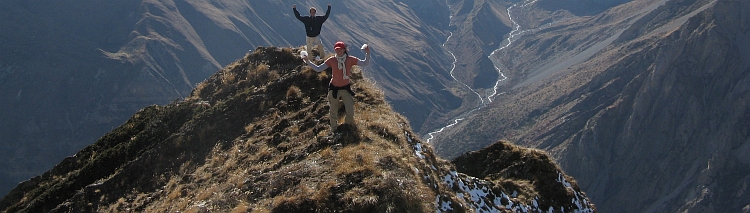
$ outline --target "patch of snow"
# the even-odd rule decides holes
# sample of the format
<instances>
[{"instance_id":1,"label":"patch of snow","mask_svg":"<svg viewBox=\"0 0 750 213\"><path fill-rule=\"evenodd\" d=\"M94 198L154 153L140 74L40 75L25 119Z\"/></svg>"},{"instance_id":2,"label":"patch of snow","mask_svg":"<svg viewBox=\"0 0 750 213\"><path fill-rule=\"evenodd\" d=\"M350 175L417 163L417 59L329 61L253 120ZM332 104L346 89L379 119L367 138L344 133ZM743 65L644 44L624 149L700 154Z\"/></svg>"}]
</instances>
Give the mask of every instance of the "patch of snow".
<instances>
[{"instance_id":1,"label":"patch of snow","mask_svg":"<svg viewBox=\"0 0 750 213\"><path fill-rule=\"evenodd\" d=\"M513 212L526 213L535 213L554 212L555 207L549 207L546 211L541 208L539 204L539 197L534 198L529 205L512 201L518 197L518 192L514 191L510 196L503 192L499 195L495 195L490 187L491 183L481 179L464 175L460 175L455 171L451 171L442 178L443 182L447 187L455 190L456 197L466 202L472 208L474 212L485 213L497 213L509 210ZM575 206L572 212L583 213L594 213L593 209L589 208L590 204L588 200L579 192L573 189L568 181L567 181L561 173L557 181L574 192L574 197L570 202ZM437 198L435 206L442 206L444 203ZM438 212L447 211L444 209L439 209ZM561 206L560 210L565 210Z\"/></svg>"},{"instance_id":2,"label":"patch of snow","mask_svg":"<svg viewBox=\"0 0 750 213\"><path fill-rule=\"evenodd\" d=\"M421 143L416 143L418 144L414 145L415 153L420 159L425 159L425 157L422 153L423 151Z\"/></svg>"},{"instance_id":3,"label":"patch of snow","mask_svg":"<svg viewBox=\"0 0 750 213\"><path fill-rule=\"evenodd\" d=\"M508 211L522 213L534 213L555 212L555 207L551 206L544 212L539 205L539 197L535 197L529 206L518 201L518 192L514 190L510 196L504 192L499 195L495 195L491 189L492 183L473 177L461 174L454 170L448 171L442 171L437 169L433 164L429 163L430 160L422 161L433 170L444 174L442 178L436 178L438 183L445 184L447 189L452 189L459 201L457 205L463 207L466 203L474 212L485 213L499 213ZM589 200L584 197L582 193L572 188L572 184L568 181L563 174L558 172L558 176L557 181L574 193L574 197L570 202L578 209L570 209L574 212L581 213L593 213ZM437 195L435 201L436 212L440 213L455 211L451 206L453 201L445 195ZM421 142L415 142L409 132L404 131L407 141L412 145L415 155L421 159L425 160L424 151L430 151L424 149ZM431 177L429 172L424 172L423 177L429 181ZM414 166L414 171L419 174L420 170ZM565 208L560 205L560 211L565 212ZM440 188L437 184L433 184L436 189Z\"/></svg>"},{"instance_id":4,"label":"patch of snow","mask_svg":"<svg viewBox=\"0 0 750 213\"><path fill-rule=\"evenodd\" d=\"M574 198L570 202L578 208L574 210L574 212L579 213L593 213L594 211L593 209L589 208L590 204L589 200L584 197L580 192L572 188L572 184L570 184L564 176L560 173L558 173L558 180L556 180L565 186L565 187L574 192Z\"/></svg>"},{"instance_id":5,"label":"patch of snow","mask_svg":"<svg viewBox=\"0 0 750 213\"><path fill-rule=\"evenodd\" d=\"M559 182L563 184L566 188L571 188L571 184L567 181L561 173L558 173L558 177L557 182Z\"/></svg>"},{"instance_id":6,"label":"patch of snow","mask_svg":"<svg viewBox=\"0 0 750 213\"><path fill-rule=\"evenodd\" d=\"M439 213L446 212L450 212L454 209L451 207L451 203L452 204L450 200L444 201L440 199L441 197L441 195L437 195L439 196L436 196L436 200L435 202L437 206L437 211L435 211Z\"/></svg>"}]
</instances>

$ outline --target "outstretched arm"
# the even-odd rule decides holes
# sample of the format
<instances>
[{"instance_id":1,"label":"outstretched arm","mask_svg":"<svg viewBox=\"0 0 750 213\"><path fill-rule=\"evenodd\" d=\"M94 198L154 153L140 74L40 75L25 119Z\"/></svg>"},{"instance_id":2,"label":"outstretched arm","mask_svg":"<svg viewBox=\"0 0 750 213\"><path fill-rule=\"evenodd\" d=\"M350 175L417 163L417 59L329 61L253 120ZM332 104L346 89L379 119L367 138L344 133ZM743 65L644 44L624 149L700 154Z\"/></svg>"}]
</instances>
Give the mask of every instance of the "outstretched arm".
<instances>
[{"instance_id":1,"label":"outstretched arm","mask_svg":"<svg viewBox=\"0 0 750 213\"><path fill-rule=\"evenodd\" d=\"M303 60L304 61L314 70L317 72L320 72L328 68L330 67L324 62L324 63L320 65L316 65L306 57L304 57Z\"/></svg>"}]
</instances>

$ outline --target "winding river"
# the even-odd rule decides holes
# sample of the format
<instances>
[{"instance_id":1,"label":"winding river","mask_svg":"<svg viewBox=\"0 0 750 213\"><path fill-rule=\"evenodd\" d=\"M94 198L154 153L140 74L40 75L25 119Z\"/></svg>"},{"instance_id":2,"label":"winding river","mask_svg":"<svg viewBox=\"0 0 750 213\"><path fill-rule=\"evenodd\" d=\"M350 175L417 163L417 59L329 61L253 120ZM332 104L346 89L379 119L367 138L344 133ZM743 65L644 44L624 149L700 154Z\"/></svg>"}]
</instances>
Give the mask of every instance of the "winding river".
<instances>
[{"instance_id":1,"label":"winding river","mask_svg":"<svg viewBox=\"0 0 750 213\"><path fill-rule=\"evenodd\" d=\"M499 73L499 77L491 91L484 97L465 83L456 78L454 75L457 60L453 52L448 49L446 45L453 35L452 31L443 44L443 46L448 53L450 53L454 60L451 67L450 72L451 77L457 82L479 97L480 101L475 107L453 118L451 122L445 126L427 134L422 138L426 138L427 143L430 143L439 134L462 121L469 115L485 106L487 102L492 102L494 96L498 95L498 89L500 84L507 79L502 70L497 64L498 64L496 60L492 60L493 55L499 51L502 51L509 46L517 39L516 37L528 31L525 30L521 30L521 26L513 19L511 12L514 8L521 7L525 7L536 2L538 0L529 0L517 3L507 8L508 18L512 22L513 28L509 34L507 39L499 49L495 50L488 56L495 66L496 71ZM448 19L453 20L452 16ZM447 5L451 8L450 4Z\"/></svg>"}]
</instances>

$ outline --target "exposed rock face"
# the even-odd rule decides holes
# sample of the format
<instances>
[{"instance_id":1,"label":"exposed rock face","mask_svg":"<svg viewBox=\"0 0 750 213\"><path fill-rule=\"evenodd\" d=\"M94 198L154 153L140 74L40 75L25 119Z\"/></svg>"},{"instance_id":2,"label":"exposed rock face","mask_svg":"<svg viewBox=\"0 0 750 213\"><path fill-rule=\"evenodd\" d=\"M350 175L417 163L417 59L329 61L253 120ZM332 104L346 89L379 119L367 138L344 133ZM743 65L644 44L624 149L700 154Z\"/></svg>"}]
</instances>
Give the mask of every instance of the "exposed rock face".
<instances>
[{"instance_id":1,"label":"exposed rock face","mask_svg":"<svg viewBox=\"0 0 750 213\"><path fill-rule=\"evenodd\" d=\"M749 207L750 165L746 154L750 143L750 106L748 101L750 87L750 18L746 12L750 10L748 1L674 1L646 4L642 1L634 1L602 14L574 21L581 24L564 25L549 32L558 34L535 34L518 41L518 54L526 54L521 46L557 41L574 33L560 30L571 26L619 26L612 37L585 37L591 41L579 47L568 47L564 55L553 54L559 49L538 52L550 56L538 57L537 63L508 63L521 78L492 107L482 111L456 127L452 141L489 141L495 138L506 138L517 143L549 151L566 171L574 176L602 212L745 212ZM638 3L644 8L654 8L651 12L632 16L629 21L595 23L615 18L614 11L626 11ZM609 41L604 48L575 63L569 63L603 41ZM546 70L552 70L548 76L534 79ZM583 27L578 33L595 32ZM451 152L443 149L438 150L441 155Z\"/></svg>"},{"instance_id":2,"label":"exposed rock face","mask_svg":"<svg viewBox=\"0 0 750 213\"><path fill-rule=\"evenodd\" d=\"M559 136L572 143L566 147L572 154L560 158L564 168L576 168L580 161L593 162L585 168L568 170L573 174L589 173L593 167L607 173L580 179L590 185L589 190L613 209L631 208L639 205L638 211L647 212L739 212L749 204L750 196L744 188L750 183L750 169L746 160L734 153L742 152L750 141L750 105L748 101L750 86L749 27L750 17L742 13L750 8L750 4L737 2L717 2L715 6L693 17L677 30L631 59L621 60L623 65L593 81L582 89L590 91L589 95L569 111L574 112L595 109L596 114L571 119L570 123L588 122L573 133L554 132L549 137ZM620 180L623 186L640 186L619 188L615 181Z\"/></svg>"},{"instance_id":3,"label":"exposed rock face","mask_svg":"<svg viewBox=\"0 0 750 213\"><path fill-rule=\"evenodd\" d=\"M484 151L465 155L467 159L480 159L486 154L488 168L478 173L483 179L457 172L456 168L466 169L466 161L457 166L434 156L432 149L416 137L405 118L392 110L381 91L363 77L361 69L354 68L355 126L343 125L331 130L328 119L327 85L331 70L319 74L304 66L298 55L299 49L263 47L229 65L198 85L189 97L166 105L146 107L135 114L125 124L106 134L98 141L63 161L50 171L22 183L0 200L0 211L5 212L298 212L556 212L596 212L594 207L572 178L566 175L542 152L500 143ZM507 156L500 162L492 161L494 156Z\"/></svg>"}]
</instances>

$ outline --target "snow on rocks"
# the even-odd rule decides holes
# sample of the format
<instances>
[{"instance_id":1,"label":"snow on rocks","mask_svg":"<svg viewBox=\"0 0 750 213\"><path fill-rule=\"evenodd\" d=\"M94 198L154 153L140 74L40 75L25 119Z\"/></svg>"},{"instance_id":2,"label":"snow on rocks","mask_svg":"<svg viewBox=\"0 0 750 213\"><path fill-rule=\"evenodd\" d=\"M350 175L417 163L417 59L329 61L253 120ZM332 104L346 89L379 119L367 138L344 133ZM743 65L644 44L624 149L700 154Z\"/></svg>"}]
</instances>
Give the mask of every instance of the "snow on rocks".
<instances>
[{"instance_id":1,"label":"snow on rocks","mask_svg":"<svg viewBox=\"0 0 750 213\"><path fill-rule=\"evenodd\" d=\"M423 151L422 147L422 143L418 142L413 146L415 153L420 159L425 159L425 157L422 153ZM405 132L406 137L410 145L414 143L411 137L410 136L409 132Z\"/></svg>"},{"instance_id":2,"label":"snow on rocks","mask_svg":"<svg viewBox=\"0 0 750 213\"><path fill-rule=\"evenodd\" d=\"M559 173L558 172L558 177L557 181L564 185L565 187L574 192L574 196L575 196L571 201L578 209L574 210L574 212L579 213L591 213L595 212L594 209L589 208L590 204L589 200L584 197L581 193L580 191L577 191L573 189L571 185L564 176L563 174Z\"/></svg>"},{"instance_id":3,"label":"snow on rocks","mask_svg":"<svg viewBox=\"0 0 750 213\"><path fill-rule=\"evenodd\" d=\"M546 213L561 212L592 213L596 211L591 206L589 200L579 191L575 190L562 173L558 173L557 181L574 193L575 197L571 201L575 209L566 209L562 206L554 207L548 207L545 211L539 204L539 198L536 197L530 201L519 199L517 191L513 191L510 195L503 191L498 195L492 191L493 183L463 174L453 170L448 171L435 166L436 162L431 158L425 158L425 155L430 155L431 149L423 147L422 143L413 139L409 132L405 131L406 138L413 149L416 156L425 164L425 168L431 168L435 173L424 171L414 168L415 173L421 173L426 181L435 180L444 187L433 186L438 190L438 194L435 199L435 205L437 213L457 211L453 207L459 207L466 208L469 212L486 213L514 212L521 213ZM430 174L437 174L442 177L433 179ZM450 195L455 193L455 197ZM460 200L451 199L453 197Z\"/></svg>"}]
</instances>

